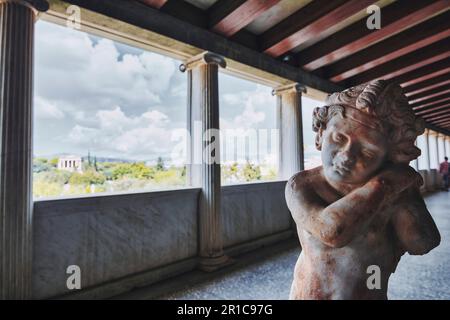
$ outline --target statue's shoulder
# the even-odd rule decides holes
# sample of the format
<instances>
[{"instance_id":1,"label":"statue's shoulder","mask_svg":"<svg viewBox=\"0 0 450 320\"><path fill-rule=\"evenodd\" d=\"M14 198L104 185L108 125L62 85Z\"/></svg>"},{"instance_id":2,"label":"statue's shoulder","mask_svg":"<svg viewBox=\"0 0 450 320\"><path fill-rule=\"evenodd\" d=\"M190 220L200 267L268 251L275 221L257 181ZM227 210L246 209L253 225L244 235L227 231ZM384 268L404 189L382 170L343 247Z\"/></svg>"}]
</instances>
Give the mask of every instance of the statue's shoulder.
<instances>
[{"instance_id":1,"label":"statue's shoulder","mask_svg":"<svg viewBox=\"0 0 450 320\"><path fill-rule=\"evenodd\" d=\"M292 191L297 192L301 192L302 190L314 188L314 186L318 181L322 180L322 166L307 170L301 171L293 175L287 182L286 189Z\"/></svg>"}]
</instances>

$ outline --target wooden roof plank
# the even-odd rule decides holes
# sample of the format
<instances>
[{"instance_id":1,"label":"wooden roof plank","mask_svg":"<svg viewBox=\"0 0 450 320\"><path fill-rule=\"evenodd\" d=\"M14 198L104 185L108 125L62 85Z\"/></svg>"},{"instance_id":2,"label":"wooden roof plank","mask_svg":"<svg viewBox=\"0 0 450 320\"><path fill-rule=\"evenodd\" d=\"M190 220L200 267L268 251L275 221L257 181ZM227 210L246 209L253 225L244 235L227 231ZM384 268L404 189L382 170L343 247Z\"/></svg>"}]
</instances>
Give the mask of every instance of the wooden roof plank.
<instances>
[{"instance_id":1,"label":"wooden roof plank","mask_svg":"<svg viewBox=\"0 0 450 320\"><path fill-rule=\"evenodd\" d=\"M425 110L421 110L421 111L414 113L419 116L425 114L432 113L432 112L444 109L448 107L450 107L450 103L446 103L448 104L445 104L430 108Z\"/></svg>"},{"instance_id":2,"label":"wooden roof plank","mask_svg":"<svg viewBox=\"0 0 450 320\"><path fill-rule=\"evenodd\" d=\"M362 0L332 1L317 0L312 2L267 31L261 37L261 45L264 52L273 57L277 57L291 50L302 43L317 36L325 30L329 28L364 9L371 4L375 2L374 0Z\"/></svg>"},{"instance_id":3,"label":"wooden roof plank","mask_svg":"<svg viewBox=\"0 0 450 320\"><path fill-rule=\"evenodd\" d=\"M408 53L426 46L450 36L450 13L446 12L439 15L390 37L353 54L323 68L317 69L316 74L322 74L334 81L341 81L355 75Z\"/></svg>"},{"instance_id":4,"label":"wooden roof plank","mask_svg":"<svg viewBox=\"0 0 450 320\"><path fill-rule=\"evenodd\" d=\"M442 96L441 99L437 100L424 104L416 105L418 106L411 105L414 111L421 110L427 107L435 106L436 105L441 104L441 103L450 101L450 95L447 94L447 95Z\"/></svg>"},{"instance_id":5,"label":"wooden roof plank","mask_svg":"<svg viewBox=\"0 0 450 320\"><path fill-rule=\"evenodd\" d=\"M168 0L139 0L139 1L156 9L160 9L162 7L166 4Z\"/></svg>"},{"instance_id":6,"label":"wooden roof plank","mask_svg":"<svg viewBox=\"0 0 450 320\"><path fill-rule=\"evenodd\" d=\"M429 91L424 92L416 96L414 96L408 97L409 103L419 103L433 98L437 98L442 95L449 92L450 90L450 84L447 84Z\"/></svg>"},{"instance_id":7,"label":"wooden roof plank","mask_svg":"<svg viewBox=\"0 0 450 320\"><path fill-rule=\"evenodd\" d=\"M448 73L443 73L438 75L434 77L431 77L421 81L410 84L402 84L403 92L407 94L422 92L423 90L435 87L441 85L450 79L450 72L446 72Z\"/></svg>"},{"instance_id":8,"label":"wooden roof plank","mask_svg":"<svg viewBox=\"0 0 450 320\"><path fill-rule=\"evenodd\" d=\"M446 107L448 108L442 108L444 109L437 112L433 112L421 115L422 118L426 119L431 118L435 116L445 115L446 114L450 114L450 108Z\"/></svg>"},{"instance_id":9,"label":"wooden roof plank","mask_svg":"<svg viewBox=\"0 0 450 320\"><path fill-rule=\"evenodd\" d=\"M415 0L409 1L401 0L382 8L380 14L382 21L382 27L378 30L369 30L366 25L367 17L333 35L327 38L310 48L305 49L304 52L300 52L296 55L301 62L301 64L305 70L312 71L341 59L367 47L406 28L416 24L445 8L445 0L438 1L428 0Z\"/></svg>"},{"instance_id":10,"label":"wooden roof plank","mask_svg":"<svg viewBox=\"0 0 450 320\"><path fill-rule=\"evenodd\" d=\"M450 57L450 37L448 37L423 48L412 52L375 67L345 80L345 84L348 86L352 86L370 81L378 78L382 78L386 80L393 78L443 59Z\"/></svg>"},{"instance_id":11,"label":"wooden roof plank","mask_svg":"<svg viewBox=\"0 0 450 320\"><path fill-rule=\"evenodd\" d=\"M230 37L245 27L266 11L277 4L281 0L218 0L209 10L210 28L214 31L227 37Z\"/></svg>"},{"instance_id":12,"label":"wooden roof plank","mask_svg":"<svg viewBox=\"0 0 450 320\"><path fill-rule=\"evenodd\" d=\"M450 57L448 57L432 63L411 71L390 79L390 81L400 84L406 83L410 81L419 79L425 76L428 76L436 72L443 72L450 67Z\"/></svg>"},{"instance_id":13,"label":"wooden roof plank","mask_svg":"<svg viewBox=\"0 0 450 320\"><path fill-rule=\"evenodd\" d=\"M450 88L450 74L447 80L434 86L430 86L429 89L425 90L421 90L420 92L413 94L407 94L408 100L413 101L422 98L426 97L430 97L442 91L446 90Z\"/></svg>"}]
</instances>

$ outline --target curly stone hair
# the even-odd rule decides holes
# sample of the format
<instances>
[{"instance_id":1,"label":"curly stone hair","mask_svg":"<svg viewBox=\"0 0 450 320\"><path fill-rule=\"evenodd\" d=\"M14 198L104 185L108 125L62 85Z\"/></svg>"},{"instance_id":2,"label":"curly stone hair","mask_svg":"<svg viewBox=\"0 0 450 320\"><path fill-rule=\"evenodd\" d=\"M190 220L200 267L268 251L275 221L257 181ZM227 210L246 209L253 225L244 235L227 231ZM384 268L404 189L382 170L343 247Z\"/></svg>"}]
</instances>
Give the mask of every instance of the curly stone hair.
<instances>
[{"instance_id":1,"label":"curly stone hair","mask_svg":"<svg viewBox=\"0 0 450 320\"><path fill-rule=\"evenodd\" d=\"M333 117L337 115L345 118L345 107L350 107L355 108L374 117L382 123L383 129L389 140L390 149L388 152L388 160L393 163L407 163L421 155L421 151L415 145L416 138L424 132L424 123L422 119L416 117L406 98L400 86L383 80L376 80L365 84L356 86L340 92L334 93L327 98L326 106L315 108L313 114L313 128L314 132L319 132L319 129L325 129L328 121ZM318 147L318 137L316 137L316 144Z\"/></svg>"}]
</instances>

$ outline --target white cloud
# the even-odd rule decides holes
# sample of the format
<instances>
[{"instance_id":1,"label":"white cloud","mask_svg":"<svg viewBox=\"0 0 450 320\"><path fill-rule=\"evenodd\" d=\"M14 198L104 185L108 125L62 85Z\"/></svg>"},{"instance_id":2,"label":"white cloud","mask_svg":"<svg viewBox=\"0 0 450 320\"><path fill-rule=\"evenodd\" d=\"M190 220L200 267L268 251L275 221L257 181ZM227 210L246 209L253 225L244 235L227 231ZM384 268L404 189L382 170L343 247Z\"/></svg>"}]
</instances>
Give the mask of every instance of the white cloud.
<instances>
[{"instance_id":1,"label":"white cloud","mask_svg":"<svg viewBox=\"0 0 450 320\"><path fill-rule=\"evenodd\" d=\"M64 118L64 113L60 110L55 105L41 97L37 96L34 101L35 113L38 119L60 119Z\"/></svg>"},{"instance_id":2,"label":"white cloud","mask_svg":"<svg viewBox=\"0 0 450 320\"><path fill-rule=\"evenodd\" d=\"M223 100L226 105L221 108L227 108L227 105L238 107L239 106L244 106L243 110L234 114L232 118L221 117L221 128L228 129L228 128L233 129L256 128L260 124L266 120L266 114L270 115L274 108L274 100L267 88L258 85L254 91L244 91L233 93L224 94Z\"/></svg>"},{"instance_id":3,"label":"white cloud","mask_svg":"<svg viewBox=\"0 0 450 320\"><path fill-rule=\"evenodd\" d=\"M172 78L177 70L177 62L173 59L149 52L143 52L139 55L126 53L122 54L112 40L100 39L97 43L85 33L40 22L38 26L38 34L36 38L36 72L37 76L36 87L39 94L50 100L65 101L65 107L80 110L80 108L90 109L93 103L101 107L109 107L112 101L119 102L126 101L128 106L147 108L153 105L161 103L161 97L169 88Z\"/></svg>"},{"instance_id":4,"label":"white cloud","mask_svg":"<svg viewBox=\"0 0 450 320\"><path fill-rule=\"evenodd\" d=\"M110 154L120 154L123 156L138 159L145 159L152 158L160 154L166 154L170 153L172 145L168 144L167 142L171 135L172 129L168 128L168 116L161 112L156 110L148 111L139 116L131 117L125 115L121 108L117 106L111 110L100 110L96 113L94 121L100 126L94 128L75 125L69 133L69 142L83 149L88 150L88 149Z\"/></svg>"}]
</instances>

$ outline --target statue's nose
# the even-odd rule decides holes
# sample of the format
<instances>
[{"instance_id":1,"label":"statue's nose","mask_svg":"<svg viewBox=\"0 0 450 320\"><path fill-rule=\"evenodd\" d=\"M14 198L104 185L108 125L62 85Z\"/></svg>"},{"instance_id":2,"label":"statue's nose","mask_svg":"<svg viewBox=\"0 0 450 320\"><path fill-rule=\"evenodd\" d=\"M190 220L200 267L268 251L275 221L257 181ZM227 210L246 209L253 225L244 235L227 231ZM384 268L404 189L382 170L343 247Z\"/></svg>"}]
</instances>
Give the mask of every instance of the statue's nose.
<instances>
[{"instance_id":1,"label":"statue's nose","mask_svg":"<svg viewBox=\"0 0 450 320\"><path fill-rule=\"evenodd\" d=\"M355 163L355 159L351 153L350 150L346 150L346 151L340 153L339 158L338 164L340 164L340 165L348 168L352 167Z\"/></svg>"}]
</instances>

